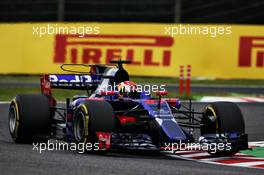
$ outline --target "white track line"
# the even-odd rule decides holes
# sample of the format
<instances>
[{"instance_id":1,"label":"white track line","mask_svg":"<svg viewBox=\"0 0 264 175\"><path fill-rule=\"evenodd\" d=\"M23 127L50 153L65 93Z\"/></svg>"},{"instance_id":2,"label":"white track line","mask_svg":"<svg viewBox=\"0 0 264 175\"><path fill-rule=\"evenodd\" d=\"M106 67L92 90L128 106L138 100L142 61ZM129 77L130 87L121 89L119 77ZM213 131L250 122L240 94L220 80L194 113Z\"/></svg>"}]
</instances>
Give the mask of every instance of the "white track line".
<instances>
[{"instance_id":1,"label":"white track line","mask_svg":"<svg viewBox=\"0 0 264 175\"><path fill-rule=\"evenodd\" d=\"M264 161L256 161L254 162L250 162L236 163L231 163L230 165L238 166L245 167L250 167L258 165L264 165Z\"/></svg>"},{"instance_id":2,"label":"white track line","mask_svg":"<svg viewBox=\"0 0 264 175\"><path fill-rule=\"evenodd\" d=\"M209 161L207 162L220 161L225 160L231 157L214 157L210 158L200 159L202 161L206 162Z\"/></svg>"},{"instance_id":3,"label":"white track line","mask_svg":"<svg viewBox=\"0 0 264 175\"><path fill-rule=\"evenodd\" d=\"M201 152L203 153L196 153L183 155L179 155L187 158L193 158L202 156L206 156L210 155L206 152ZM177 153L176 152L176 154L177 154Z\"/></svg>"},{"instance_id":4,"label":"white track line","mask_svg":"<svg viewBox=\"0 0 264 175\"><path fill-rule=\"evenodd\" d=\"M255 146L260 147L264 147L264 141L259 141L255 142L249 142L249 145L250 147Z\"/></svg>"},{"instance_id":5,"label":"white track line","mask_svg":"<svg viewBox=\"0 0 264 175\"><path fill-rule=\"evenodd\" d=\"M243 102L247 103L256 102L263 103L264 101L264 99L263 98L251 97L226 97L210 96L205 96L199 101L202 102L207 102L207 103L211 102L222 101L237 102Z\"/></svg>"},{"instance_id":6,"label":"white track line","mask_svg":"<svg viewBox=\"0 0 264 175\"><path fill-rule=\"evenodd\" d=\"M259 167L253 167L259 165L264 165L264 158L260 157L256 157L252 156L252 158L250 155L242 153L238 153L234 156L230 157L221 157L201 158L204 156L210 155L206 152L202 152L196 151L198 152L192 151L179 151L178 153L183 153L177 155L177 153L172 154L168 152L167 156L175 158L180 159L186 160L199 162L204 163L221 165L230 166L240 167L251 168L262 169L263 171L263 168ZM220 162L217 161L223 161L228 160L231 159L238 159L236 160L243 159L248 159L249 161L247 162L228 163ZM249 146L264 146L264 141L257 141L255 142L249 142ZM254 159L256 161L250 161L250 160ZM200 157L199 159L194 159L197 158Z\"/></svg>"},{"instance_id":7,"label":"white track line","mask_svg":"<svg viewBox=\"0 0 264 175\"><path fill-rule=\"evenodd\" d=\"M260 165L264 164L264 161L247 162L239 163L227 164L218 162L214 162L217 161L225 160L231 157L225 157L213 158L209 159L209 161L208 161L201 159L194 159L186 157L175 155L168 154L167 156L180 159L186 160L199 162L204 163L219 165L229 166L240 167L251 168L258 169L262 169L263 171L263 168L255 167L252 166ZM213 160L212 162L211 159L212 160Z\"/></svg>"},{"instance_id":8,"label":"white track line","mask_svg":"<svg viewBox=\"0 0 264 175\"><path fill-rule=\"evenodd\" d=\"M0 104L10 104L10 101L0 101ZM65 104L65 101L57 101L57 103L61 104Z\"/></svg>"},{"instance_id":9,"label":"white track line","mask_svg":"<svg viewBox=\"0 0 264 175\"><path fill-rule=\"evenodd\" d=\"M6 101L0 101L0 104L10 104L10 102Z\"/></svg>"}]
</instances>

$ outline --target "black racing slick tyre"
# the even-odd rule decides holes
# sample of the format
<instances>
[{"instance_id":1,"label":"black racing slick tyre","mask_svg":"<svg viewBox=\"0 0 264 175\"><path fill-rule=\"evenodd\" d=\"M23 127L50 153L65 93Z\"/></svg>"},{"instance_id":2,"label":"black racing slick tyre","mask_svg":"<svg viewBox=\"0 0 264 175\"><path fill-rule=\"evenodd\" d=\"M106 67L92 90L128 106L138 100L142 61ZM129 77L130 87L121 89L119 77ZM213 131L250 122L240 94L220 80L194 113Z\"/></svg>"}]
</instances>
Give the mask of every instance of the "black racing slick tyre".
<instances>
[{"instance_id":1,"label":"black racing slick tyre","mask_svg":"<svg viewBox=\"0 0 264 175\"><path fill-rule=\"evenodd\" d=\"M215 102L210 104L205 107L203 117L201 121L202 126L201 127L201 135L208 134L217 134L234 133L244 134L245 132L245 124L243 116L241 112L241 111L237 105L231 102ZM214 153L210 152L209 153L215 156L229 156L234 154L238 151L236 148L232 149L228 151L218 151Z\"/></svg>"},{"instance_id":2,"label":"black racing slick tyre","mask_svg":"<svg viewBox=\"0 0 264 175\"><path fill-rule=\"evenodd\" d=\"M9 129L12 139L17 143L29 143L42 140L50 134L51 119L49 102L47 97L43 95L39 94L19 94L12 100L10 105L8 119Z\"/></svg>"},{"instance_id":3,"label":"black racing slick tyre","mask_svg":"<svg viewBox=\"0 0 264 175\"><path fill-rule=\"evenodd\" d=\"M204 114L202 121L204 125L201 129L201 134L208 133L212 133L219 132L217 133L233 132L245 133L245 128L244 119L240 109L239 108L236 104L229 102L216 102L210 104L205 107ZM218 117L214 119L216 120L212 126L212 119L209 119L209 117Z\"/></svg>"},{"instance_id":4,"label":"black racing slick tyre","mask_svg":"<svg viewBox=\"0 0 264 175\"><path fill-rule=\"evenodd\" d=\"M75 141L78 143L83 143L85 144L90 143L94 144L97 140L96 136L96 132L105 132L109 133L115 131L115 121L114 112L112 107L109 103L105 101L95 100L89 100L79 105L75 112L73 126L73 130Z\"/></svg>"}]
</instances>

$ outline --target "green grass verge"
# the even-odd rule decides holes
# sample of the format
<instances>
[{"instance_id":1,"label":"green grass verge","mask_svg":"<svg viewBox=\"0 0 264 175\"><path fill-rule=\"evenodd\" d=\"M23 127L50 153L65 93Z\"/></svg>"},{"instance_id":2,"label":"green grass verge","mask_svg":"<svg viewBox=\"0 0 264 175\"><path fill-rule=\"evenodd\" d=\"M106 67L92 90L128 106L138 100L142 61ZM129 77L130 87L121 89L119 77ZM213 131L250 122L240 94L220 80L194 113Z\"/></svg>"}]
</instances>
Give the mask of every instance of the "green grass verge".
<instances>
[{"instance_id":1,"label":"green grass verge","mask_svg":"<svg viewBox=\"0 0 264 175\"><path fill-rule=\"evenodd\" d=\"M0 81L19 81L26 82L24 81L29 82L39 82L40 80L40 76L34 75L27 75L29 76L25 75L0 75Z\"/></svg>"},{"instance_id":2,"label":"green grass verge","mask_svg":"<svg viewBox=\"0 0 264 175\"><path fill-rule=\"evenodd\" d=\"M249 85L264 86L264 80L224 80L218 79L216 80L192 80L192 84L199 84L204 85L202 84L211 85L244 85L248 86ZM131 76L131 80L141 84L143 83L145 84L149 83L164 84L178 84L178 78L172 78L152 77L139 77ZM0 81L10 81L35 82L39 82L40 80L39 81L40 76L34 75L0 75Z\"/></svg>"},{"instance_id":3,"label":"green grass verge","mask_svg":"<svg viewBox=\"0 0 264 175\"><path fill-rule=\"evenodd\" d=\"M251 85L260 86L264 86L264 80L223 80L219 79L213 80L194 80L196 79L192 80L191 81L192 84L209 85L247 85L245 86ZM167 84L178 84L179 81L178 78L165 78L147 77L131 77L131 80L140 83L148 83Z\"/></svg>"},{"instance_id":4,"label":"green grass verge","mask_svg":"<svg viewBox=\"0 0 264 175\"><path fill-rule=\"evenodd\" d=\"M192 80L192 84L211 85L242 85L249 86L249 85L256 86L260 86L258 85L264 86L264 80ZM0 101L8 101L12 99L16 94L23 93L40 93L40 92L39 88L8 88L8 89L0 87ZM178 84L178 79L176 78L168 78L146 77L137 77L131 76L131 80L136 82L139 84ZM34 75L35 76L25 75L21 75L17 76L13 75L0 75L0 82L9 82L13 81L26 82L34 82L38 83L40 82L39 77L40 79L40 76ZM66 97L71 97L77 94L85 94L85 91L67 90L62 90L54 89L53 91L54 96L59 100L65 100ZM213 93L207 93L201 94L192 93L190 97L184 96L180 98L183 99L187 99L192 98L190 99L198 100L204 96L243 96L243 94L239 94L221 93L217 94ZM166 97L177 97L180 95L176 92L169 92L169 95Z\"/></svg>"},{"instance_id":5,"label":"green grass verge","mask_svg":"<svg viewBox=\"0 0 264 175\"><path fill-rule=\"evenodd\" d=\"M25 93L31 93L36 94L40 93L40 89L38 88L0 88L0 101L9 101L13 98L18 94ZM69 90L57 89L53 89L52 91L53 95L57 100L61 101L65 101L66 98L71 98L75 95L85 95L86 93L85 91L75 90ZM196 94L198 93L192 93L190 97L188 97L185 95L179 98L183 100L189 99L198 100L199 100L204 96L233 96L233 94L227 93L216 94L214 93L208 93L200 94L202 93ZM170 98L175 97L179 97L179 94L176 92L169 92L169 93L166 97ZM153 97L155 97L155 94L152 94ZM234 94L237 96L239 96L239 94Z\"/></svg>"},{"instance_id":6,"label":"green grass verge","mask_svg":"<svg viewBox=\"0 0 264 175\"><path fill-rule=\"evenodd\" d=\"M253 150L249 150L239 151L242 153L255 156L258 157L263 157L264 159L264 147L257 147L255 148L251 149Z\"/></svg>"},{"instance_id":7,"label":"green grass verge","mask_svg":"<svg viewBox=\"0 0 264 175\"><path fill-rule=\"evenodd\" d=\"M0 88L0 101L9 101L13 99L17 94L22 94L27 93L38 94L40 93L40 89L38 88L7 88L9 89L4 88ZM53 95L57 100L61 101L65 101L66 98L70 98L74 96L75 95L85 95L86 93L85 91L73 90L69 90L53 89Z\"/></svg>"}]
</instances>

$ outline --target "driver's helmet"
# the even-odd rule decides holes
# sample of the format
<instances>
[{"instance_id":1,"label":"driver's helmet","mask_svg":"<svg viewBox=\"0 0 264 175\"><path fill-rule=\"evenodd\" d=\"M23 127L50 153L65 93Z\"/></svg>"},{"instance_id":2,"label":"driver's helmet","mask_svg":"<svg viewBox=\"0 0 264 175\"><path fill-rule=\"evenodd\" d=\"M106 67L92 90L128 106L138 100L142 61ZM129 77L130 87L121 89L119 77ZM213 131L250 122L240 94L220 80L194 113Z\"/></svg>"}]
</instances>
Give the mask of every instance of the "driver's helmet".
<instances>
[{"instance_id":1,"label":"driver's helmet","mask_svg":"<svg viewBox=\"0 0 264 175\"><path fill-rule=\"evenodd\" d=\"M117 86L119 93L120 96L123 97L129 97L134 98L138 97L137 87L136 83L135 83L132 81L126 81L119 83Z\"/></svg>"}]
</instances>

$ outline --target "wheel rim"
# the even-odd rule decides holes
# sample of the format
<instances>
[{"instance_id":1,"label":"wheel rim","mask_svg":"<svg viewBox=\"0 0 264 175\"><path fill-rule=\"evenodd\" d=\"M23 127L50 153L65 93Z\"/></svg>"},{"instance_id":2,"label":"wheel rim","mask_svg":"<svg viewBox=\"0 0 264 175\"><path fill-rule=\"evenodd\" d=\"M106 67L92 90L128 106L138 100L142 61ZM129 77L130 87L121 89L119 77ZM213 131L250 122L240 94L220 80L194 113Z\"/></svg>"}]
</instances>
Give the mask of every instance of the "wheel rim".
<instances>
[{"instance_id":1,"label":"wheel rim","mask_svg":"<svg viewBox=\"0 0 264 175\"><path fill-rule=\"evenodd\" d=\"M77 141L78 141L82 140L84 135L85 129L85 115L81 112L80 111L77 115L75 123L75 137Z\"/></svg>"},{"instance_id":2,"label":"wheel rim","mask_svg":"<svg viewBox=\"0 0 264 175\"><path fill-rule=\"evenodd\" d=\"M10 109L9 116L9 128L11 133L14 133L15 131L17 118L17 114L16 109L14 105L12 105Z\"/></svg>"}]
</instances>

